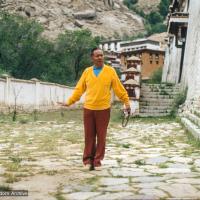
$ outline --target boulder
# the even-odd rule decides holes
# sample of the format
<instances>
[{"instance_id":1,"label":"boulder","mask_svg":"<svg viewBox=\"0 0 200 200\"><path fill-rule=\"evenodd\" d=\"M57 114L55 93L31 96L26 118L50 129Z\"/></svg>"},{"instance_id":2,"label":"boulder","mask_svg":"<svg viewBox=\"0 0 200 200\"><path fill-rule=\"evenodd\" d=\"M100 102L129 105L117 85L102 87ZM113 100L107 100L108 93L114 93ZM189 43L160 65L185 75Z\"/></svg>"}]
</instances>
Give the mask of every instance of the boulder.
<instances>
[{"instance_id":1,"label":"boulder","mask_svg":"<svg viewBox=\"0 0 200 200\"><path fill-rule=\"evenodd\" d=\"M94 10L85 10L87 11L77 12L72 15L77 19L94 19L96 16L96 11Z\"/></svg>"}]
</instances>

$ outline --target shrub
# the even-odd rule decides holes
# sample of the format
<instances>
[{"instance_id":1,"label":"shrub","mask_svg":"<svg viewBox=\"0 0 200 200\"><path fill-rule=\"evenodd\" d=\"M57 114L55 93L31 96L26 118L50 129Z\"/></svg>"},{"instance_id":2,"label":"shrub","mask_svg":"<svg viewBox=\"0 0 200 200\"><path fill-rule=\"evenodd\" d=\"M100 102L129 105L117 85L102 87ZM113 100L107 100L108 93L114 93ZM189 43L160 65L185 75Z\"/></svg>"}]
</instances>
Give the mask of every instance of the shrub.
<instances>
[{"instance_id":1,"label":"shrub","mask_svg":"<svg viewBox=\"0 0 200 200\"><path fill-rule=\"evenodd\" d=\"M187 87L186 89L182 91L178 94L174 100L171 112L170 113L171 116L174 117L177 115L178 110L179 106L183 104L185 102L187 94Z\"/></svg>"},{"instance_id":2,"label":"shrub","mask_svg":"<svg viewBox=\"0 0 200 200\"><path fill-rule=\"evenodd\" d=\"M159 83L161 83L162 77L162 68L161 67L159 68L153 72L153 73L149 81L147 82L152 83L156 83L154 84Z\"/></svg>"},{"instance_id":3,"label":"shrub","mask_svg":"<svg viewBox=\"0 0 200 200\"><path fill-rule=\"evenodd\" d=\"M124 0L123 2L128 8L132 8L130 7L138 2L138 0Z\"/></svg>"}]
</instances>

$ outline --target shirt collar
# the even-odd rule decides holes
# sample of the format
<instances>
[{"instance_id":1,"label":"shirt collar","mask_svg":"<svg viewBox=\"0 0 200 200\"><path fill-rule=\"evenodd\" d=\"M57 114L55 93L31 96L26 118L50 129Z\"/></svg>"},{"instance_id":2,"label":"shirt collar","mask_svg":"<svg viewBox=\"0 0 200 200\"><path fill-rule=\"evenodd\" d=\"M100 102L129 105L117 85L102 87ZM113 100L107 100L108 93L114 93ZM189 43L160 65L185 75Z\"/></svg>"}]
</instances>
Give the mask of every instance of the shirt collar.
<instances>
[{"instance_id":1,"label":"shirt collar","mask_svg":"<svg viewBox=\"0 0 200 200\"><path fill-rule=\"evenodd\" d=\"M103 65L102 67L97 67L94 65L93 64L93 69L98 70L99 70L103 69Z\"/></svg>"}]
</instances>

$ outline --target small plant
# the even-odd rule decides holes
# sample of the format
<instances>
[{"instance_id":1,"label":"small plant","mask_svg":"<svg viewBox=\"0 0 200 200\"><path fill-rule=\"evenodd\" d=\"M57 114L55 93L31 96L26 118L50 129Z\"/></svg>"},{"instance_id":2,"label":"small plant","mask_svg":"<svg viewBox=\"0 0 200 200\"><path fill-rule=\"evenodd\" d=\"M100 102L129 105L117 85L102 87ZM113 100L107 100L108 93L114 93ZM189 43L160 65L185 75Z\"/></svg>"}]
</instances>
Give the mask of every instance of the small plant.
<instances>
[{"instance_id":1,"label":"small plant","mask_svg":"<svg viewBox=\"0 0 200 200\"><path fill-rule=\"evenodd\" d=\"M162 95L169 95L169 93L164 90L161 90L159 94Z\"/></svg>"},{"instance_id":2,"label":"small plant","mask_svg":"<svg viewBox=\"0 0 200 200\"><path fill-rule=\"evenodd\" d=\"M0 191L10 191L12 189L7 185L0 185Z\"/></svg>"},{"instance_id":3,"label":"small plant","mask_svg":"<svg viewBox=\"0 0 200 200\"><path fill-rule=\"evenodd\" d=\"M12 160L14 163L20 163L22 160L23 159L17 156L11 156L9 157L11 161Z\"/></svg>"},{"instance_id":4,"label":"small plant","mask_svg":"<svg viewBox=\"0 0 200 200\"><path fill-rule=\"evenodd\" d=\"M130 144L126 143L127 144L123 144L122 147L125 148L130 148Z\"/></svg>"},{"instance_id":5,"label":"small plant","mask_svg":"<svg viewBox=\"0 0 200 200\"><path fill-rule=\"evenodd\" d=\"M168 165L165 163L161 163L157 166L160 168L168 168Z\"/></svg>"},{"instance_id":6,"label":"small plant","mask_svg":"<svg viewBox=\"0 0 200 200\"><path fill-rule=\"evenodd\" d=\"M38 120L38 116L37 113L38 113L37 109L34 109L33 114L34 118L33 116L35 122L36 121Z\"/></svg>"},{"instance_id":7,"label":"small plant","mask_svg":"<svg viewBox=\"0 0 200 200\"><path fill-rule=\"evenodd\" d=\"M153 74L151 76L149 81L148 82L152 84L156 84L161 83L162 77L162 68L161 67L159 68L153 72Z\"/></svg>"},{"instance_id":8,"label":"small plant","mask_svg":"<svg viewBox=\"0 0 200 200\"><path fill-rule=\"evenodd\" d=\"M146 164L144 160L136 160L134 163L137 165L145 165Z\"/></svg>"},{"instance_id":9,"label":"small plant","mask_svg":"<svg viewBox=\"0 0 200 200\"><path fill-rule=\"evenodd\" d=\"M183 104L185 102L187 94L187 87L186 89L179 93L174 100L171 112L170 111L170 115L173 117L176 117L178 110L179 106Z\"/></svg>"},{"instance_id":10,"label":"small plant","mask_svg":"<svg viewBox=\"0 0 200 200\"><path fill-rule=\"evenodd\" d=\"M50 171L46 171L46 174L50 176L56 175L55 174L59 171L55 170L48 170Z\"/></svg>"},{"instance_id":11,"label":"small plant","mask_svg":"<svg viewBox=\"0 0 200 200\"><path fill-rule=\"evenodd\" d=\"M5 173L4 176L5 178L6 176L6 183L13 183L21 180L20 179L20 178L17 177L13 174L9 173Z\"/></svg>"},{"instance_id":12,"label":"small plant","mask_svg":"<svg viewBox=\"0 0 200 200\"><path fill-rule=\"evenodd\" d=\"M21 119L20 122L22 124L26 124L30 121L29 120L24 118L25 119Z\"/></svg>"}]
</instances>

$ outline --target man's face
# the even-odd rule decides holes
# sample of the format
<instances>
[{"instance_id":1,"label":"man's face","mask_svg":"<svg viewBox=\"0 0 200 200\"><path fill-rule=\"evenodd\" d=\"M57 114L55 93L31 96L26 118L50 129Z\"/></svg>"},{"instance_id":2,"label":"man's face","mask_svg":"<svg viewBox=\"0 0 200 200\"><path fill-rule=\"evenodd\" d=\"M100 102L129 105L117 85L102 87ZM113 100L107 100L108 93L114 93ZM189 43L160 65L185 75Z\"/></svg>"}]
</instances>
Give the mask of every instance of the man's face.
<instances>
[{"instance_id":1,"label":"man's face","mask_svg":"<svg viewBox=\"0 0 200 200\"><path fill-rule=\"evenodd\" d=\"M104 63L104 58L103 51L99 49L98 49L94 51L92 56L91 56L93 63L96 67L102 67Z\"/></svg>"}]
</instances>

